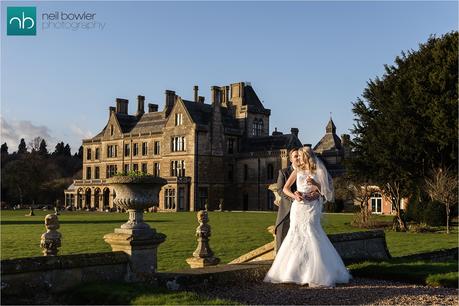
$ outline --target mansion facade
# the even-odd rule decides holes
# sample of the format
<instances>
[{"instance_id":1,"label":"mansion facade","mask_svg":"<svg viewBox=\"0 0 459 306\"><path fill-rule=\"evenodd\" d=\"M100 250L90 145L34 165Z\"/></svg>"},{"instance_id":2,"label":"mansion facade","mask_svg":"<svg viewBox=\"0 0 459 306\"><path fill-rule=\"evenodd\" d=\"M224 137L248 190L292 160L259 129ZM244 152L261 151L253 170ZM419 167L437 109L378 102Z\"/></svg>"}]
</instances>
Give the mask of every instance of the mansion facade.
<instances>
[{"instance_id":1,"label":"mansion facade","mask_svg":"<svg viewBox=\"0 0 459 306\"><path fill-rule=\"evenodd\" d=\"M65 192L65 204L78 208L91 208L99 210L113 208L114 190L106 183L106 179L120 172L138 171L162 177L168 182L160 191L158 210L163 211L196 211L204 208L207 203L209 209L218 209L221 202L225 210L274 210L274 196L267 186L277 182L278 170L287 166L289 162L288 150L301 146L297 128L291 128L290 134L284 134L275 130L270 136L269 131L270 109L265 108L249 82L240 82L224 86L211 86L211 104L204 103L204 97L198 95L198 86L194 86L194 100L186 100L170 90L165 90L165 106L160 112L157 104L149 104L145 111L145 96L137 96L137 110L135 114L128 114L128 100L116 98L116 107L109 107L107 124L94 138L83 140L83 164L82 179L76 180ZM336 134L336 129L331 118L323 139L314 147L314 151L323 159L333 176L341 174L343 170L341 162L346 152L341 140ZM348 139L343 135L343 144Z\"/></svg>"}]
</instances>

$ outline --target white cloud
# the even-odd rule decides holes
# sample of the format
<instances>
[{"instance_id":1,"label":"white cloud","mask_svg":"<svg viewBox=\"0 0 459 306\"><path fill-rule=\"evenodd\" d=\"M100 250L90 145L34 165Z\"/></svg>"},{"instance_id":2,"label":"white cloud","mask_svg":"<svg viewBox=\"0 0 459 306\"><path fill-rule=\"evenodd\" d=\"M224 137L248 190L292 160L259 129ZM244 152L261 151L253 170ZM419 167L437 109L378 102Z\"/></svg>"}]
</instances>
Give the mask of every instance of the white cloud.
<instances>
[{"instance_id":1,"label":"white cloud","mask_svg":"<svg viewBox=\"0 0 459 306\"><path fill-rule=\"evenodd\" d=\"M55 138L51 136L51 131L47 126L41 125L34 125L31 121L25 120L14 120L8 121L4 118L0 116L1 136L0 142L2 143L6 142L9 148L9 152L17 151L18 146L21 138L23 138L28 145L34 138L39 137L43 138L47 142L48 150L55 147L54 146L56 142Z\"/></svg>"},{"instance_id":2,"label":"white cloud","mask_svg":"<svg viewBox=\"0 0 459 306\"><path fill-rule=\"evenodd\" d=\"M92 132L88 130L85 130L75 124L71 124L70 127L71 130L77 139L86 139L91 138L94 136Z\"/></svg>"}]
</instances>

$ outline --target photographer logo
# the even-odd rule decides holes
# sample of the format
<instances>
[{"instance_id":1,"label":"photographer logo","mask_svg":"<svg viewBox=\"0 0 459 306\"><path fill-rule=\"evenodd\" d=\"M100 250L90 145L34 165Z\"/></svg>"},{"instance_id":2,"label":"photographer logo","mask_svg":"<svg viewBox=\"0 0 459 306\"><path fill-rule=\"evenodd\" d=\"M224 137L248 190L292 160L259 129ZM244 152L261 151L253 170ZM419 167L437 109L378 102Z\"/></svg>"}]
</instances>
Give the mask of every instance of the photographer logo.
<instances>
[{"instance_id":1,"label":"photographer logo","mask_svg":"<svg viewBox=\"0 0 459 306\"><path fill-rule=\"evenodd\" d=\"M7 35L12 35L35 36L36 34L36 7L7 7Z\"/></svg>"}]
</instances>

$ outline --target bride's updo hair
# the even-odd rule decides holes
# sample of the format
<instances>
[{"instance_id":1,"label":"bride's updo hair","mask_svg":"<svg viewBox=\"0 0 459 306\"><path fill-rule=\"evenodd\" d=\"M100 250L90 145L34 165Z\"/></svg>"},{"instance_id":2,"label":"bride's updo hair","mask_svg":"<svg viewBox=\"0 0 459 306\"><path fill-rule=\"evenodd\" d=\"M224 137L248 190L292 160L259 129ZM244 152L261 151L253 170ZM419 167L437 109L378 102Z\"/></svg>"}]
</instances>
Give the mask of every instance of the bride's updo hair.
<instances>
[{"instance_id":1,"label":"bride's updo hair","mask_svg":"<svg viewBox=\"0 0 459 306\"><path fill-rule=\"evenodd\" d=\"M317 167L315 159L315 155L311 148L311 147L307 146L303 147L298 150L299 154L302 158L302 160L299 166L300 170L310 170L311 172L315 172Z\"/></svg>"}]
</instances>

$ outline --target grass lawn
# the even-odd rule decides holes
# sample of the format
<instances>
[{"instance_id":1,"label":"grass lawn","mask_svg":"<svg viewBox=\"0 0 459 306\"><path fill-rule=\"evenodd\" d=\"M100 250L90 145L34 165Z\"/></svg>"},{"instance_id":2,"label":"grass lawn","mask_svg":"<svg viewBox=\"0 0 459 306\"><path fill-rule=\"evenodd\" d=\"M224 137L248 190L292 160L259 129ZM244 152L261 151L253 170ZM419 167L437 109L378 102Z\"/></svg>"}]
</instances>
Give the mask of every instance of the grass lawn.
<instances>
[{"instance_id":1,"label":"grass lawn","mask_svg":"<svg viewBox=\"0 0 459 306\"><path fill-rule=\"evenodd\" d=\"M210 244L216 256L220 258L222 263L226 263L272 240L272 235L267 232L266 228L274 223L276 218L276 212L210 212L209 216L212 233ZM59 217L61 227L59 231L63 234L62 246L59 255L82 253L109 252L111 247L102 240L104 235L111 232L127 220L127 214L119 213L75 212L63 212ZM190 257L197 245L195 234L195 230L198 225L195 212L185 212L183 213L154 213L145 214L145 220L158 231L167 235L166 243L160 244L158 266L159 270L164 271L187 268L186 258ZM41 234L45 232L44 221L44 216L52 211L36 211L35 217L26 217L27 209L17 211L1 211L1 259L35 256L41 256L40 241ZM432 233L407 233L386 231L386 238L389 250L393 256L399 256L447 248L458 247L458 230L456 225L449 235L442 232ZM322 222L327 233L331 234L336 233L362 231L350 226L353 214L325 214ZM378 216L377 220L390 221L393 217Z\"/></svg>"},{"instance_id":2,"label":"grass lawn","mask_svg":"<svg viewBox=\"0 0 459 306\"><path fill-rule=\"evenodd\" d=\"M212 298L201 296L193 292L179 291L170 291L166 289L140 284L112 283L90 283L71 288L73 289L58 295L59 301L55 301L67 305L229 305L239 304L234 301Z\"/></svg>"},{"instance_id":3,"label":"grass lawn","mask_svg":"<svg viewBox=\"0 0 459 306\"><path fill-rule=\"evenodd\" d=\"M372 262L368 261L361 263L353 264L348 267L350 269L353 276L375 278L413 282L431 286L458 287L458 265L457 261L437 262L421 261L411 262L406 260L392 259L392 260L381 262Z\"/></svg>"}]
</instances>

